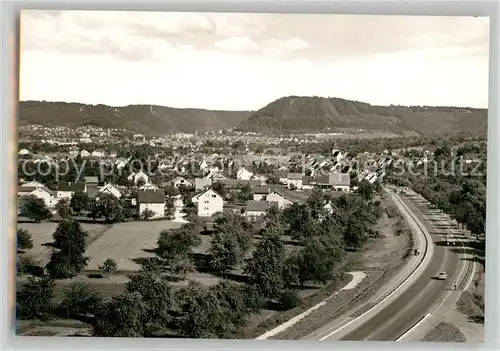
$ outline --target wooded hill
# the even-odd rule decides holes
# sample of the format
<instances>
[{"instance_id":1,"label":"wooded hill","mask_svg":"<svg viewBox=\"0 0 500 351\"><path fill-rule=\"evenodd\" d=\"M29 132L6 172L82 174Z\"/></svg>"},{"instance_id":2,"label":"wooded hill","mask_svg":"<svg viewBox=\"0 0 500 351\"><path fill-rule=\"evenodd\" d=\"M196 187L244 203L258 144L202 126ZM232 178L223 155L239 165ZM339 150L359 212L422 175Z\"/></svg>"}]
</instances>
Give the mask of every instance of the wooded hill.
<instances>
[{"instance_id":1,"label":"wooded hill","mask_svg":"<svg viewBox=\"0 0 500 351\"><path fill-rule=\"evenodd\" d=\"M333 132L342 128L385 131L401 134L412 131L421 135L457 132L485 133L487 126L487 109L479 109L452 107L400 106L376 106L361 102L335 98L289 96L281 98L253 113L242 125L242 129L254 131L271 130L313 132Z\"/></svg>"},{"instance_id":2,"label":"wooded hill","mask_svg":"<svg viewBox=\"0 0 500 351\"><path fill-rule=\"evenodd\" d=\"M75 103L27 101L20 103L19 118L21 124L65 125L69 126L92 125L108 128L121 128L136 132L147 133L156 133L208 131L236 127L242 131L308 133L344 131L348 130L381 131L404 135L408 133L422 135L465 132L476 134L485 134L487 129L487 110L457 107L395 106L376 106L361 102L335 98L290 96L281 98L256 111L218 111L199 109L180 109L160 106L140 105L132 105L124 107L112 107L104 105L90 105Z\"/></svg>"}]
</instances>

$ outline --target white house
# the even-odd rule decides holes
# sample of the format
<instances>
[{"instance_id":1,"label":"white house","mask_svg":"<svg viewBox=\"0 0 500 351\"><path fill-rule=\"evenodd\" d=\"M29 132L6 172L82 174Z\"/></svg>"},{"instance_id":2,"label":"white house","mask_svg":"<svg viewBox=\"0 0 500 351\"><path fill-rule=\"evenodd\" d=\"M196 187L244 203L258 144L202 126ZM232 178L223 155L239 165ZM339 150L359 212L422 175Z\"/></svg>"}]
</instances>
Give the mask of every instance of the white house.
<instances>
[{"instance_id":1,"label":"white house","mask_svg":"<svg viewBox=\"0 0 500 351\"><path fill-rule=\"evenodd\" d=\"M267 195L265 199L267 202L277 204L279 209L282 209L291 205L292 205L292 201L285 199L285 197L278 192L274 191Z\"/></svg>"},{"instance_id":2,"label":"white house","mask_svg":"<svg viewBox=\"0 0 500 351\"><path fill-rule=\"evenodd\" d=\"M278 179L280 184L288 184L288 173L284 171L278 171L275 175Z\"/></svg>"},{"instance_id":3,"label":"white house","mask_svg":"<svg viewBox=\"0 0 500 351\"><path fill-rule=\"evenodd\" d=\"M193 199L193 203L197 203L198 209L198 216L203 217L210 217L216 213L223 211L223 200L222 196L217 193L213 190L209 189L194 197Z\"/></svg>"},{"instance_id":4,"label":"white house","mask_svg":"<svg viewBox=\"0 0 500 351\"><path fill-rule=\"evenodd\" d=\"M172 180L172 185L177 188L182 185L183 185L189 188L193 186L193 184L184 178L182 177L177 177Z\"/></svg>"},{"instance_id":5,"label":"white house","mask_svg":"<svg viewBox=\"0 0 500 351\"><path fill-rule=\"evenodd\" d=\"M329 175L329 183L333 188L334 190L339 191L348 192L350 189L350 174L346 173L340 173L334 172Z\"/></svg>"},{"instance_id":6,"label":"white house","mask_svg":"<svg viewBox=\"0 0 500 351\"><path fill-rule=\"evenodd\" d=\"M122 194L120 190L117 187L110 183L108 183L99 189L99 193L103 194L107 193L112 195L119 199L121 198Z\"/></svg>"},{"instance_id":7,"label":"white house","mask_svg":"<svg viewBox=\"0 0 500 351\"><path fill-rule=\"evenodd\" d=\"M314 186L311 183L311 182L313 178L312 176L303 176L302 181L302 189L305 190L312 190Z\"/></svg>"},{"instance_id":8,"label":"white house","mask_svg":"<svg viewBox=\"0 0 500 351\"><path fill-rule=\"evenodd\" d=\"M333 149L335 150L332 150L332 157L335 161L339 162L343 160L345 156L344 155L341 151L337 150Z\"/></svg>"},{"instance_id":9,"label":"white house","mask_svg":"<svg viewBox=\"0 0 500 351\"><path fill-rule=\"evenodd\" d=\"M253 175L254 174L246 169L247 168L242 167L242 168L238 170L237 175L237 179L240 180L248 180L252 179Z\"/></svg>"},{"instance_id":10,"label":"white house","mask_svg":"<svg viewBox=\"0 0 500 351\"><path fill-rule=\"evenodd\" d=\"M18 188L18 196L22 197L23 196L34 196L38 198L43 200L48 208L53 208L57 202L57 200L55 196L55 192L49 189L44 186L40 187L32 187L24 185Z\"/></svg>"},{"instance_id":11,"label":"white house","mask_svg":"<svg viewBox=\"0 0 500 351\"><path fill-rule=\"evenodd\" d=\"M85 177L84 178L84 182L88 184L98 184L99 182L99 181L98 177L94 176L87 176Z\"/></svg>"},{"instance_id":12,"label":"white house","mask_svg":"<svg viewBox=\"0 0 500 351\"><path fill-rule=\"evenodd\" d=\"M90 157L91 155L91 153L86 150L82 150L80 151L80 155L83 159L83 157Z\"/></svg>"},{"instance_id":13,"label":"white house","mask_svg":"<svg viewBox=\"0 0 500 351\"><path fill-rule=\"evenodd\" d=\"M273 203L265 201L257 201L249 200L246 204L245 213L244 215L249 218L254 219L265 215L269 209L273 206L278 205L275 203Z\"/></svg>"},{"instance_id":14,"label":"white house","mask_svg":"<svg viewBox=\"0 0 500 351\"><path fill-rule=\"evenodd\" d=\"M86 183L82 182L73 183L69 182L59 182L57 187L56 196L57 200L63 199L71 200L72 196L77 192L81 192L85 193L86 191Z\"/></svg>"},{"instance_id":15,"label":"white house","mask_svg":"<svg viewBox=\"0 0 500 351\"><path fill-rule=\"evenodd\" d=\"M131 173L128 177L127 180L133 182L135 186L141 179L145 182L143 183L149 183L149 179L148 175L143 172L144 171L140 171L136 173L135 172Z\"/></svg>"},{"instance_id":16,"label":"white house","mask_svg":"<svg viewBox=\"0 0 500 351\"><path fill-rule=\"evenodd\" d=\"M151 219L162 218L165 216L165 194L163 190L139 190L137 194L137 200L139 213L141 217L145 210L149 210L154 213Z\"/></svg>"},{"instance_id":17,"label":"white house","mask_svg":"<svg viewBox=\"0 0 500 351\"><path fill-rule=\"evenodd\" d=\"M137 189L142 190L158 190L159 188L159 187L152 183L148 183L150 182L146 183Z\"/></svg>"},{"instance_id":18,"label":"white house","mask_svg":"<svg viewBox=\"0 0 500 351\"><path fill-rule=\"evenodd\" d=\"M298 189L302 189L302 184L304 175L301 173L289 173L287 177L287 184L289 188L294 187Z\"/></svg>"},{"instance_id":19,"label":"white house","mask_svg":"<svg viewBox=\"0 0 500 351\"><path fill-rule=\"evenodd\" d=\"M202 160L199 164L199 166L200 170L204 170L208 168L208 165L206 161L204 160Z\"/></svg>"},{"instance_id":20,"label":"white house","mask_svg":"<svg viewBox=\"0 0 500 351\"><path fill-rule=\"evenodd\" d=\"M122 169L127 165L129 161L126 159L119 159L115 161L116 166L118 170Z\"/></svg>"},{"instance_id":21,"label":"white house","mask_svg":"<svg viewBox=\"0 0 500 351\"><path fill-rule=\"evenodd\" d=\"M253 200L256 201L261 201L266 199L266 197L270 192L270 188L266 186L260 186L252 189L253 196Z\"/></svg>"}]
</instances>

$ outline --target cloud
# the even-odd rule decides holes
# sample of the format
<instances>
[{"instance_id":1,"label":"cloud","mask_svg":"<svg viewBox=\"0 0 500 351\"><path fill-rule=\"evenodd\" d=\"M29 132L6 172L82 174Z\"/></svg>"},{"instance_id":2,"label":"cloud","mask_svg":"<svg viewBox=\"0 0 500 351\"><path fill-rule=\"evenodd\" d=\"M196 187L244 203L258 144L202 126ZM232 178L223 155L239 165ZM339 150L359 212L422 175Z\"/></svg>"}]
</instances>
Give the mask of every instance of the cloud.
<instances>
[{"instance_id":1,"label":"cloud","mask_svg":"<svg viewBox=\"0 0 500 351\"><path fill-rule=\"evenodd\" d=\"M265 40L260 44L248 37L244 36L236 36L224 39L214 44L214 48L227 51L234 52L261 53L263 54L278 55L293 51L308 49L310 44L298 38L284 39L279 39L273 38Z\"/></svg>"},{"instance_id":2,"label":"cloud","mask_svg":"<svg viewBox=\"0 0 500 351\"><path fill-rule=\"evenodd\" d=\"M196 107L220 109L257 109L283 95L311 95L344 97L373 103L392 104L465 105L486 107L488 92L488 19L379 16L189 13L73 11L23 11L21 17L21 99L76 101L120 105L147 103L178 107Z\"/></svg>"},{"instance_id":3,"label":"cloud","mask_svg":"<svg viewBox=\"0 0 500 351\"><path fill-rule=\"evenodd\" d=\"M247 51L256 51L260 49L260 46L248 37L242 36L229 37L231 38L224 39L214 44L214 47L217 49L240 52Z\"/></svg>"},{"instance_id":4,"label":"cloud","mask_svg":"<svg viewBox=\"0 0 500 351\"><path fill-rule=\"evenodd\" d=\"M267 47L272 50L291 51L297 50L301 50L309 48L309 43L305 41L298 38L287 39L283 40L273 38L263 42L264 47Z\"/></svg>"},{"instance_id":5,"label":"cloud","mask_svg":"<svg viewBox=\"0 0 500 351\"><path fill-rule=\"evenodd\" d=\"M146 40L139 33L133 34L123 30L127 19L114 12L97 12L96 16L90 17L80 11L59 13L56 19L48 14L42 14L23 11L21 18L21 51L51 51L63 54L88 54L93 55L98 54L126 60L162 59L173 50L173 45L166 40L153 35ZM120 20L113 21L113 17ZM193 27L188 24L187 28Z\"/></svg>"}]
</instances>

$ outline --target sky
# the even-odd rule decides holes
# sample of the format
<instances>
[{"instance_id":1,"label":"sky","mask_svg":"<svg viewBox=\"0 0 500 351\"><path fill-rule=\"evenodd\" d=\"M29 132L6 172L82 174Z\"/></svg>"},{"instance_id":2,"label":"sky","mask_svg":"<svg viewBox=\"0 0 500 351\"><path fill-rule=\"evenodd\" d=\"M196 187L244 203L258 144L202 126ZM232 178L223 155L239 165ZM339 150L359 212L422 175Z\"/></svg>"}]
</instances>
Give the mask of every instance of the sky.
<instances>
[{"instance_id":1,"label":"sky","mask_svg":"<svg viewBox=\"0 0 500 351\"><path fill-rule=\"evenodd\" d=\"M488 18L346 15L138 12L23 10L21 14L20 45L20 99L75 102L116 106L139 104L229 110L256 110L283 96L316 96L345 98L380 105L411 105L488 107L488 69L489 27Z\"/></svg>"}]
</instances>

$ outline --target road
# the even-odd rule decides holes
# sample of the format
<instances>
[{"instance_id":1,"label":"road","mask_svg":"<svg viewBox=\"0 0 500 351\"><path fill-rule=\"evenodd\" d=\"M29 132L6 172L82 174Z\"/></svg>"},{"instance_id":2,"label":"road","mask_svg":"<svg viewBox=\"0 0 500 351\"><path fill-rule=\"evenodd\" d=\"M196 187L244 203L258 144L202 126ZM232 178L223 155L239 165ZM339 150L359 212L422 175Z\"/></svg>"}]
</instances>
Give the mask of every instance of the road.
<instances>
[{"instance_id":1,"label":"road","mask_svg":"<svg viewBox=\"0 0 500 351\"><path fill-rule=\"evenodd\" d=\"M394 341L411 328L435 306L449 291L453 284L453 279L459 271L461 265L460 254L451 251L447 246L435 245L433 254L429 264L420 276L405 291L378 313L355 329L337 339L334 334L331 339L341 340ZM425 215L411 198L406 196L401 198L415 216L416 215L425 228L430 234L434 244L442 242L441 235L435 233L443 230L435 230L431 218L437 223L443 224L432 214ZM448 281L440 281L432 279L439 271L446 271L448 275Z\"/></svg>"}]
</instances>

